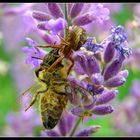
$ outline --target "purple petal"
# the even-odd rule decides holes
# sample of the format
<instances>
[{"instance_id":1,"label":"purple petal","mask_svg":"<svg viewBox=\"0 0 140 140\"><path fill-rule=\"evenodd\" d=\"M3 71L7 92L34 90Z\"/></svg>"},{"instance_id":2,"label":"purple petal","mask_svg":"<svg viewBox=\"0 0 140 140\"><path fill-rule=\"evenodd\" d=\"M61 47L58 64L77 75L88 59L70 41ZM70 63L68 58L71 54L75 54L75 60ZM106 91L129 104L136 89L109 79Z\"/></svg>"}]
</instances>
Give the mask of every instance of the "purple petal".
<instances>
[{"instance_id":1,"label":"purple petal","mask_svg":"<svg viewBox=\"0 0 140 140\"><path fill-rule=\"evenodd\" d=\"M53 19L52 19L47 22L43 22L38 24L38 28L44 30L51 30L54 35L58 34L58 32L62 31L67 25L66 19L65 21L63 18L59 18L55 20Z\"/></svg>"},{"instance_id":2,"label":"purple petal","mask_svg":"<svg viewBox=\"0 0 140 140\"><path fill-rule=\"evenodd\" d=\"M116 91L107 91L103 93L96 99L95 104L98 105L104 104L109 102L115 98L118 92L119 91L114 90Z\"/></svg>"},{"instance_id":3,"label":"purple petal","mask_svg":"<svg viewBox=\"0 0 140 140\"><path fill-rule=\"evenodd\" d=\"M30 56L28 56L25 61L27 65L28 64L31 64L32 62L32 57Z\"/></svg>"},{"instance_id":4,"label":"purple petal","mask_svg":"<svg viewBox=\"0 0 140 140\"><path fill-rule=\"evenodd\" d=\"M23 46L22 49L23 52L27 54L28 53L30 53L30 48L25 46Z\"/></svg>"},{"instance_id":5,"label":"purple petal","mask_svg":"<svg viewBox=\"0 0 140 140\"><path fill-rule=\"evenodd\" d=\"M29 46L34 47L38 45L36 41L35 41L30 38L26 38L26 42L27 42Z\"/></svg>"},{"instance_id":6,"label":"purple petal","mask_svg":"<svg viewBox=\"0 0 140 140\"><path fill-rule=\"evenodd\" d=\"M122 62L121 62L117 59L115 60L105 69L104 78L106 80L107 80L112 77L116 75L116 73L117 75L120 70L122 66Z\"/></svg>"},{"instance_id":7,"label":"purple petal","mask_svg":"<svg viewBox=\"0 0 140 140\"><path fill-rule=\"evenodd\" d=\"M64 16L61 8L59 5L60 4L54 3L49 3L47 4L48 8L48 9L51 15L56 18L63 17Z\"/></svg>"},{"instance_id":8,"label":"purple petal","mask_svg":"<svg viewBox=\"0 0 140 140\"><path fill-rule=\"evenodd\" d=\"M92 134L97 132L100 128L100 126L92 126L90 127L89 127L80 131L76 136L91 136Z\"/></svg>"},{"instance_id":9,"label":"purple petal","mask_svg":"<svg viewBox=\"0 0 140 140\"><path fill-rule=\"evenodd\" d=\"M81 11L84 5L83 3L74 3L71 9L71 14L70 12L71 18L73 18L80 14Z\"/></svg>"},{"instance_id":10,"label":"purple petal","mask_svg":"<svg viewBox=\"0 0 140 140\"><path fill-rule=\"evenodd\" d=\"M37 68L39 65L39 63L37 59L33 59L32 63L34 68Z\"/></svg>"},{"instance_id":11,"label":"purple petal","mask_svg":"<svg viewBox=\"0 0 140 140\"><path fill-rule=\"evenodd\" d=\"M97 115L104 115L112 113L114 110L111 106L107 105L98 105L100 106L95 106L91 112Z\"/></svg>"},{"instance_id":12,"label":"purple petal","mask_svg":"<svg viewBox=\"0 0 140 140\"><path fill-rule=\"evenodd\" d=\"M48 14L44 12L38 11L33 11L32 16L36 19L40 21L47 21L51 19L51 16Z\"/></svg>"}]
</instances>

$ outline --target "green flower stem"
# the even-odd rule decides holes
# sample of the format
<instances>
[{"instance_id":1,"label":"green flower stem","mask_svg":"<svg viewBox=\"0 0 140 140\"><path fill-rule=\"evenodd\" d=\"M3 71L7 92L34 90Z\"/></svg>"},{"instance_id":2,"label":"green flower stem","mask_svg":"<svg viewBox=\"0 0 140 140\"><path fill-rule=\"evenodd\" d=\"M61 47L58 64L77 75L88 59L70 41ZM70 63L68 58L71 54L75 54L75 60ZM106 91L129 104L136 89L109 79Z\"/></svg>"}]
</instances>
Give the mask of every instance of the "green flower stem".
<instances>
[{"instance_id":1,"label":"green flower stem","mask_svg":"<svg viewBox=\"0 0 140 140\"><path fill-rule=\"evenodd\" d=\"M75 134L76 130L78 127L81 121L81 118L80 117L78 118L76 123L69 136L73 136Z\"/></svg>"}]
</instances>

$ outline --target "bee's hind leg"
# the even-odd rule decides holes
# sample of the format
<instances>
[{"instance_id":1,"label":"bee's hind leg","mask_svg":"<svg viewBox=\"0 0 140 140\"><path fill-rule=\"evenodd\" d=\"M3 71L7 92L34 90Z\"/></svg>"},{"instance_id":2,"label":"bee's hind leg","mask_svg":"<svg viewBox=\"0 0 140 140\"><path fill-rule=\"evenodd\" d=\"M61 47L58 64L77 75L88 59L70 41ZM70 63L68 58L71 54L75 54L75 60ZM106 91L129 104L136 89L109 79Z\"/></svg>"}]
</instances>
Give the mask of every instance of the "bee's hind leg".
<instances>
[{"instance_id":1,"label":"bee's hind leg","mask_svg":"<svg viewBox=\"0 0 140 140\"><path fill-rule=\"evenodd\" d=\"M30 104L25 110L26 112L33 104L34 106L34 104L37 100L38 95L41 93L43 93L47 91L48 89L46 87L46 89L42 91L38 91L34 96Z\"/></svg>"}]
</instances>

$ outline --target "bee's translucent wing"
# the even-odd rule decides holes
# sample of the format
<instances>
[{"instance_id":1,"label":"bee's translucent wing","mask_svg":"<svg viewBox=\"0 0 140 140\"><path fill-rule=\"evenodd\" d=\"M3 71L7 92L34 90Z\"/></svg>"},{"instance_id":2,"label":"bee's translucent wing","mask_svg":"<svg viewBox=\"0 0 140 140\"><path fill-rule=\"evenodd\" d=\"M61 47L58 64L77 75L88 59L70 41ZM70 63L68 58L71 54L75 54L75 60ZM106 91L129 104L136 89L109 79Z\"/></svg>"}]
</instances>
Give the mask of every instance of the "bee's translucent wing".
<instances>
[{"instance_id":1,"label":"bee's translucent wing","mask_svg":"<svg viewBox=\"0 0 140 140\"><path fill-rule=\"evenodd\" d=\"M38 83L36 83L31 86L26 90L19 95L17 99L19 105L20 103L21 107L23 107L24 110L26 110L26 109L29 105L32 100L32 99L36 92L42 88L42 84Z\"/></svg>"},{"instance_id":2,"label":"bee's translucent wing","mask_svg":"<svg viewBox=\"0 0 140 140\"><path fill-rule=\"evenodd\" d=\"M86 100L86 102L93 98L90 92L85 89L85 88L78 84L73 81L69 81L69 89L71 89L71 92L69 92L69 99L72 104L77 105L83 104L83 102L85 102Z\"/></svg>"}]
</instances>

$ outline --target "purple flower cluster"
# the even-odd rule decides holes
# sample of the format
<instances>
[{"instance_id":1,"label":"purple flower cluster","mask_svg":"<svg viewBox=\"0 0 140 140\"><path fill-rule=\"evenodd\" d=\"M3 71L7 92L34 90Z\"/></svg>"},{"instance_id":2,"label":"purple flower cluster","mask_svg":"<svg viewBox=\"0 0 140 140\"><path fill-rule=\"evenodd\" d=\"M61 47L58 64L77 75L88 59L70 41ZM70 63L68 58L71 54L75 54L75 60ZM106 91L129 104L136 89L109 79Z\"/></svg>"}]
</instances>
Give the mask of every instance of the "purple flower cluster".
<instances>
[{"instance_id":1,"label":"purple flower cluster","mask_svg":"<svg viewBox=\"0 0 140 140\"><path fill-rule=\"evenodd\" d=\"M71 102L75 105L72 111L73 114L79 116L92 116L93 114L100 115L105 115L109 113L112 113L114 109L109 105L108 104L111 100L115 98L118 92L116 88L125 84L127 76L128 76L128 70L121 70L123 65L123 61L131 54L131 50L127 47L125 45L125 50L129 50L125 52L124 51L124 44L122 43L126 42L126 38L121 26L117 26L119 27L114 27L111 35L104 40L101 44L97 44L95 40L95 38L89 38L85 44L83 46L82 50L78 51L73 54L73 57L75 61L74 70L75 71L77 76L75 77L72 75L69 76L69 81L70 81L79 85L87 90L90 94L87 94L87 96L81 96L79 100L77 96L80 96L74 93L70 96L74 96L76 97L71 98Z\"/></svg>"}]
</instances>

